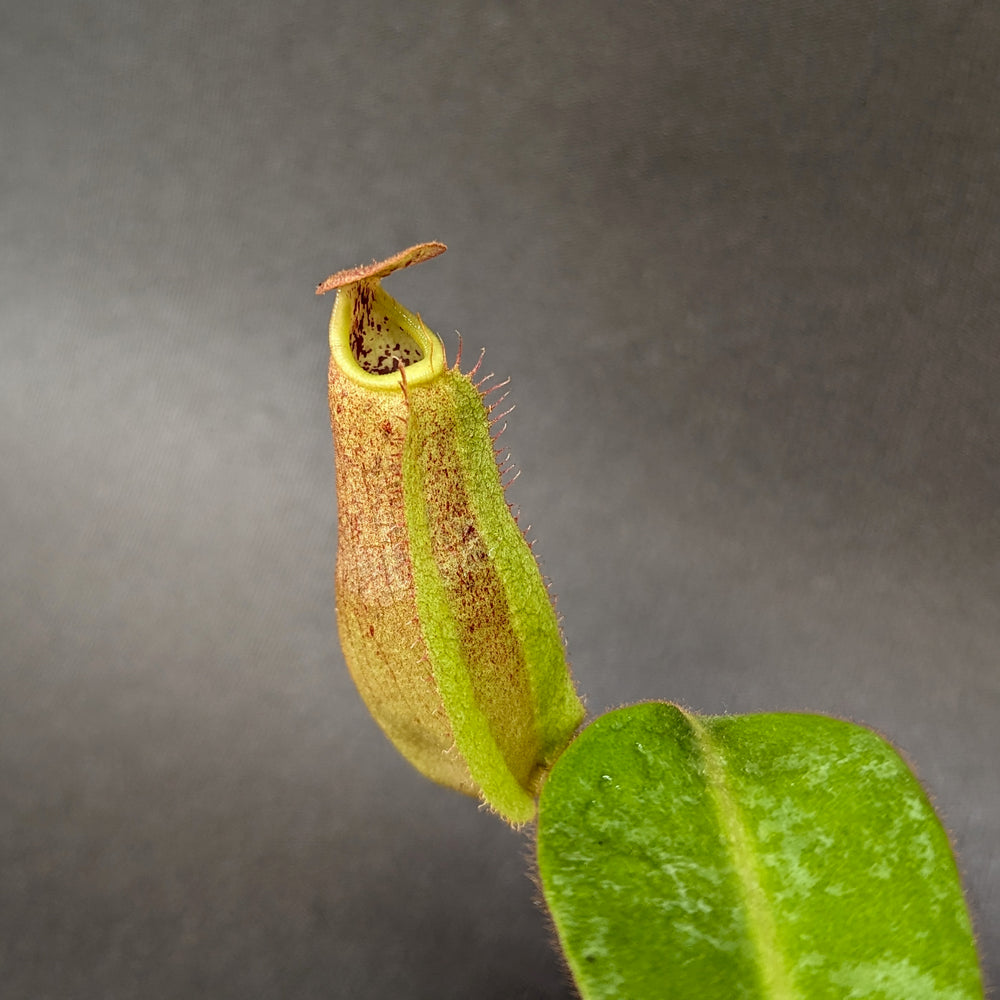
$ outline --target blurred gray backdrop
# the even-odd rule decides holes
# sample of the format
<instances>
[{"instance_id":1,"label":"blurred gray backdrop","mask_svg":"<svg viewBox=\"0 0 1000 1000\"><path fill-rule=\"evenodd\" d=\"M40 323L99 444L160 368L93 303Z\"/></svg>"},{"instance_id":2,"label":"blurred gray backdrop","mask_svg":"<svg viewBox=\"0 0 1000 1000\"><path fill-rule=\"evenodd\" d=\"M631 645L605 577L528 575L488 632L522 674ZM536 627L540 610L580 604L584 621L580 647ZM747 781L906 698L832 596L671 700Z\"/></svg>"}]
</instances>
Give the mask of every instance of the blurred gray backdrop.
<instances>
[{"instance_id":1,"label":"blurred gray backdrop","mask_svg":"<svg viewBox=\"0 0 1000 1000\"><path fill-rule=\"evenodd\" d=\"M329 307L312 289L327 273L433 238L451 245L445 257L390 278L386 287L454 345L456 331L515 387L508 443L523 474L513 489L558 596L577 680L593 712L634 700L665 697L706 713L805 708L866 722L892 738L925 781L955 840L990 982L1000 984L1000 15L995 3L499 3L150 2L4 2L0 18L0 971L4 998L570 998L529 874L530 840L419 777L385 741L353 691L336 642L332 590L336 504L325 389Z\"/></svg>"}]
</instances>

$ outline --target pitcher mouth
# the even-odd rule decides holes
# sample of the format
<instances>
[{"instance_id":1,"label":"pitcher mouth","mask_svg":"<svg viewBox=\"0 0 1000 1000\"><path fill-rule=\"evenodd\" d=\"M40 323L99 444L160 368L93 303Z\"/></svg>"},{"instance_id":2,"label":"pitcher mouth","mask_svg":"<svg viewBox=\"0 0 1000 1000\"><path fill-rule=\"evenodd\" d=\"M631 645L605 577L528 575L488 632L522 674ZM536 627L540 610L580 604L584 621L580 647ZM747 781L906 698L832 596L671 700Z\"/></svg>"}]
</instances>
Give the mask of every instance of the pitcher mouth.
<instances>
[{"instance_id":1,"label":"pitcher mouth","mask_svg":"<svg viewBox=\"0 0 1000 1000\"><path fill-rule=\"evenodd\" d=\"M423 384L441 374L446 367L444 346L438 337L414 314L398 303L381 288L378 279L367 279L339 289L330 324L330 348L335 364L344 375L360 385L373 389L402 391L403 376L399 374L404 367L407 386Z\"/></svg>"},{"instance_id":2,"label":"pitcher mouth","mask_svg":"<svg viewBox=\"0 0 1000 1000\"><path fill-rule=\"evenodd\" d=\"M402 391L404 383L400 370L405 369L405 386L417 385L432 380L446 369L444 345L419 317L402 306L381 288L380 279L393 271L430 258L444 252L445 246L439 243L419 244L383 261L335 273L317 287L317 295L336 288L338 292L329 328L331 354L337 367L347 377L364 387L386 391Z\"/></svg>"}]
</instances>

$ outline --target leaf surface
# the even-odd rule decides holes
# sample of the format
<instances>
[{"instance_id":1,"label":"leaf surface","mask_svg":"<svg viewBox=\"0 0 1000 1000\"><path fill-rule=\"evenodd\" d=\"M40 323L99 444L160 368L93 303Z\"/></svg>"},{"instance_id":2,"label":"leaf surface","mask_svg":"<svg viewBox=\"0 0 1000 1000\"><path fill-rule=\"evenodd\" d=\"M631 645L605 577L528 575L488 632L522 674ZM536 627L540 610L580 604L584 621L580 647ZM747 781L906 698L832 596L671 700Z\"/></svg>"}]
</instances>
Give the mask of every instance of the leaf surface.
<instances>
[{"instance_id":1,"label":"leaf surface","mask_svg":"<svg viewBox=\"0 0 1000 1000\"><path fill-rule=\"evenodd\" d=\"M543 890L572 972L585 1000L666 998L715 1000L981 1000L983 992L971 928L949 842L920 785L894 749L871 730L827 717L797 714L697 717L666 703L648 703L610 712L586 728L556 763L541 794L538 831L538 861Z\"/></svg>"}]
</instances>

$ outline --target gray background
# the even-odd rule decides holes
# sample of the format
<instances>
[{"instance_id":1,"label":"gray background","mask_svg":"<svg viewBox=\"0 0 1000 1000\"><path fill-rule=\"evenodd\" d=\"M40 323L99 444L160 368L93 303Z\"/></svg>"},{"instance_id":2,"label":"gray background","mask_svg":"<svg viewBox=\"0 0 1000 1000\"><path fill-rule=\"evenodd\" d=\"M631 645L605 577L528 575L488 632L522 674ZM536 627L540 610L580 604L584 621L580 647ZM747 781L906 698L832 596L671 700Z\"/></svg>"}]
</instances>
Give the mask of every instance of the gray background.
<instances>
[{"instance_id":1,"label":"gray background","mask_svg":"<svg viewBox=\"0 0 1000 1000\"><path fill-rule=\"evenodd\" d=\"M413 772L383 739L353 691L336 643L332 596L336 506L325 391L328 308L312 289L328 273L430 238L451 244L446 256L391 278L386 287L453 343L455 328L514 384L517 406L507 438L523 474L514 488L558 596L576 676L592 710L662 696L706 712L809 708L866 722L893 738L925 780L956 842L989 980L1000 985L1000 345L1000 9L994 4L703 3L615 4L469 2L424 9L402 4L127 2L6 3L0 13L0 973L8 998L571 997L527 872L530 841Z\"/></svg>"}]
</instances>

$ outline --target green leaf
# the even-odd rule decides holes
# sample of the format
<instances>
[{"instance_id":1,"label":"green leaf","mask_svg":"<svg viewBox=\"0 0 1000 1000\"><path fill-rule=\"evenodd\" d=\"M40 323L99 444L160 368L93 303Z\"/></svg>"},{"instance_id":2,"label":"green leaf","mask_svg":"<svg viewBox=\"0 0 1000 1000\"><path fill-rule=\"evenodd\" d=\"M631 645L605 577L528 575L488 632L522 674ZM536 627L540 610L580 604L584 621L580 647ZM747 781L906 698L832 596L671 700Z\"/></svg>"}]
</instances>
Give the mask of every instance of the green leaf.
<instances>
[{"instance_id":1,"label":"green leaf","mask_svg":"<svg viewBox=\"0 0 1000 1000\"><path fill-rule=\"evenodd\" d=\"M585 1000L667 998L709 1000L974 1000L983 996L973 936L949 842L918 782L892 747L868 729L822 716L783 714L699 718L665 703L649 703L610 712L585 729L555 764L541 795L538 826L538 863L544 894L573 974Z\"/></svg>"}]
</instances>

